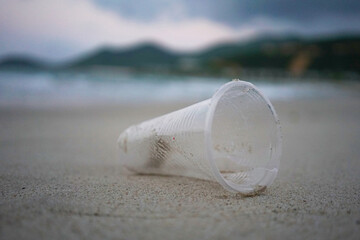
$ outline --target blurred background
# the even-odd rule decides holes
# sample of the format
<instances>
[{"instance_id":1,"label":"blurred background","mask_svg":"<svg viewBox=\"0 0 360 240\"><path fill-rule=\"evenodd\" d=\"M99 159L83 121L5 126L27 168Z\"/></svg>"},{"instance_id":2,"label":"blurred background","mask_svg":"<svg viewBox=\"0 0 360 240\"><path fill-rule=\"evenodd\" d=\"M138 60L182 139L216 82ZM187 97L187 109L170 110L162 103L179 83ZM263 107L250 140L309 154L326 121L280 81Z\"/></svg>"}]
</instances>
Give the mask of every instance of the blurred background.
<instances>
[{"instance_id":1,"label":"blurred background","mask_svg":"<svg viewBox=\"0 0 360 240\"><path fill-rule=\"evenodd\" d=\"M45 105L64 105L68 106L101 103L132 103L187 100L195 101L209 97L222 84L234 78L254 82L272 99L287 99L291 98L333 96L345 85L356 86L360 77L360 2L350 0L256 1L251 0L199 1L182 0L172 1L159 0L139 1L105 0L0 0L0 104L5 106L20 105L38 106Z\"/></svg>"},{"instance_id":2,"label":"blurred background","mask_svg":"<svg viewBox=\"0 0 360 240\"><path fill-rule=\"evenodd\" d=\"M360 0L354 0L55 0L0 0L0 239L51 239L240 239L359 239L360 221ZM246 198L227 192L217 183L186 178L128 174L122 167L116 143L120 133L131 125L171 112L210 97L222 85L234 78L252 82L270 99L280 119L283 138L282 157L279 173L273 185L258 196ZM253 109L245 107L238 125L247 129L247 113ZM252 131L245 131L244 138L253 139ZM169 154L186 154L175 147ZM239 149L240 153L254 149L250 144L248 149Z\"/></svg>"}]
</instances>

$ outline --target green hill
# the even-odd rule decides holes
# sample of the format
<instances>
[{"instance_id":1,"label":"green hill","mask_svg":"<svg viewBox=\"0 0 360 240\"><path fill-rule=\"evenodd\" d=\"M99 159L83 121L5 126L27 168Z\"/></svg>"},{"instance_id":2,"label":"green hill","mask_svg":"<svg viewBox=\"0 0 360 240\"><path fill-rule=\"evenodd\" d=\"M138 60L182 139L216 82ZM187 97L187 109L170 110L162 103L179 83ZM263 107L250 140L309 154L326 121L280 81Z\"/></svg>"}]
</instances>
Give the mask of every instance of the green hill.
<instances>
[{"instance_id":1,"label":"green hill","mask_svg":"<svg viewBox=\"0 0 360 240\"><path fill-rule=\"evenodd\" d=\"M219 68L229 66L235 67L254 68L283 69L297 73L301 73L310 70L345 71L349 71L360 72L360 37L340 37L329 39L302 39L301 38L265 38L241 44L230 44L217 46L198 55L202 61L206 68Z\"/></svg>"},{"instance_id":2,"label":"green hill","mask_svg":"<svg viewBox=\"0 0 360 240\"><path fill-rule=\"evenodd\" d=\"M360 73L360 35L316 38L303 38L296 36L277 36L266 35L244 42L219 44L197 53L181 54L175 53L156 45L148 43L124 49L108 48L103 48L64 64L59 64L56 69L79 69L84 70L95 67L115 67L154 72L160 70L171 72L193 74L208 74L230 72L237 73L245 69L274 69L284 71L296 75L301 75L311 70L330 72L353 72ZM50 67L29 58L14 57L5 59L0 63L0 69L16 68L37 69L49 69Z\"/></svg>"},{"instance_id":3,"label":"green hill","mask_svg":"<svg viewBox=\"0 0 360 240\"><path fill-rule=\"evenodd\" d=\"M141 67L168 66L176 64L178 60L178 55L172 53L156 45L150 44L144 44L128 49L120 49L120 50L109 48L104 48L97 51L89 55L83 57L71 63L71 67L76 67L103 66L118 66L138 68Z\"/></svg>"},{"instance_id":4,"label":"green hill","mask_svg":"<svg viewBox=\"0 0 360 240\"><path fill-rule=\"evenodd\" d=\"M50 67L38 60L36 60L30 57L20 56L10 56L0 60L0 69L13 70L19 70L17 69L24 70L42 70Z\"/></svg>"}]
</instances>

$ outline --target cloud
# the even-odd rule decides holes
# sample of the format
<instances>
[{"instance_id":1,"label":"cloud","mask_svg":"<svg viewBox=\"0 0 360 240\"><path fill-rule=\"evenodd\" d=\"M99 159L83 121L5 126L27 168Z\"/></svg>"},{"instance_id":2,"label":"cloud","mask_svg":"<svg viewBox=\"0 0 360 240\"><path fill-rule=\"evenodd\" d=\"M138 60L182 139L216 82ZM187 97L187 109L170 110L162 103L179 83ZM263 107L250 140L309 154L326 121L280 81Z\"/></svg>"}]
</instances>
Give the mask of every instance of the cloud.
<instances>
[{"instance_id":1,"label":"cloud","mask_svg":"<svg viewBox=\"0 0 360 240\"><path fill-rule=\"evenodd\" d=\"M182 51L195 50L222 41L229 41L237 39L243 39L265 30L281 31L290 28L285 24L271 22L269 19L256 18L250 22L237 27L233 27L204 18L193 18L189 19L181 17L173 18L167 14L163 14L154 21L142 21L126 18L109 9L99 7L95 3L85 0L29 0L25 1L17 0L0 0L0 55L12 53L20 53L33 55L43 58L59 60L73 56L102 45L128 46L145 41L154 41L173 49ZM178 16L182 15L180 10Z\"/></svg>"},{"instance_id":2,"label":"cloud","mask_svg":"<svg viewBox=\"0 0 360 240\"><path fill-rule=\"evenodd\" d=\"M176 17L197 18L197 17L209 19L213 21L220 22L227 25L238 26L251 21L255 18L259 17L271 19L275 21L285 21L300 25L306 25L311 28L312 24L326 20L337 19L344 24L346 28L356 25L356 29L360 30L360 25L352 21L354 18L360 21L360 2L357 0L303 0L299 1L279 0L266 1L262 0L203 0L199 1L189 0L178 0L174 1L164 0L151 0L143 1L140 5L138 1L120 0L92 0L103 7L110 8L122 15L133 19L149 21L156 20L159 15L170 14ZM336 25L337 29L342 26ZM181 14L178 16L179 10Z\"/></svg>"}]
</instances>

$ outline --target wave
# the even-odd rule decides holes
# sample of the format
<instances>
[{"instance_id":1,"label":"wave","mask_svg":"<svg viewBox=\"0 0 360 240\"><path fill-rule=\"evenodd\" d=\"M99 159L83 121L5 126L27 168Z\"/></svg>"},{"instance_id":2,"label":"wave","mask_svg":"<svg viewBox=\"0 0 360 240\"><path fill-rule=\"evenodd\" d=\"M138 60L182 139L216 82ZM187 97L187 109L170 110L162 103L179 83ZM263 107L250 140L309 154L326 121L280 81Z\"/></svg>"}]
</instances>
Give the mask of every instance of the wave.
<instances>
[{"instance_id":1,"label":"wave","mask_svg":"<svg viewBox=\"0 0 360 240\"><path fill-rule=\"evenodd\" d=\"M115 73L100 74L92 73L28 73L0 72L0 104L3 105L67 105L105 103L119 103L134 104L156 102L198 101L209 98L222 84L226 83L230 79L217 78L162 75ZM319 82L315 83L308 82L272 83L256 80L254 83L262 92L272 100L284 100L298 98L311 98L328 97L342 94L336 84Z\"/></svg>"}]
</instances>

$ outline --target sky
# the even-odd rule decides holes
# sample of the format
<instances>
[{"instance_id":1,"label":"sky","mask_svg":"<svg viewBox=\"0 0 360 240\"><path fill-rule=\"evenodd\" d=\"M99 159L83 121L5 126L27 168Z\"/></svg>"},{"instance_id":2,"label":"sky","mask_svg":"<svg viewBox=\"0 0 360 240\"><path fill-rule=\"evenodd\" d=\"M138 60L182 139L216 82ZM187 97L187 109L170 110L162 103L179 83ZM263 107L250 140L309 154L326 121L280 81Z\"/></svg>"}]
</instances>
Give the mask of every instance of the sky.
<instances>
[{"instance_id":1,"label":"sky","mask_svg":"<svg viewBox=\"0 0 360 240\"><path fill-rule=\"evenodd\" d=\"M248 39L262 33L282 34L291 32L307 36L316 36L324 34L360 33L360 1L346 0L270 0L177 0L150 0L146 1L132 0L0 0L0 58L12 55L26 55L52 61L64 61L99 47L109 45L121 48L131 46L145 42L155 42L175 51L195 51L225 41L239 41Z\"/></svg>"}]
</instances>

